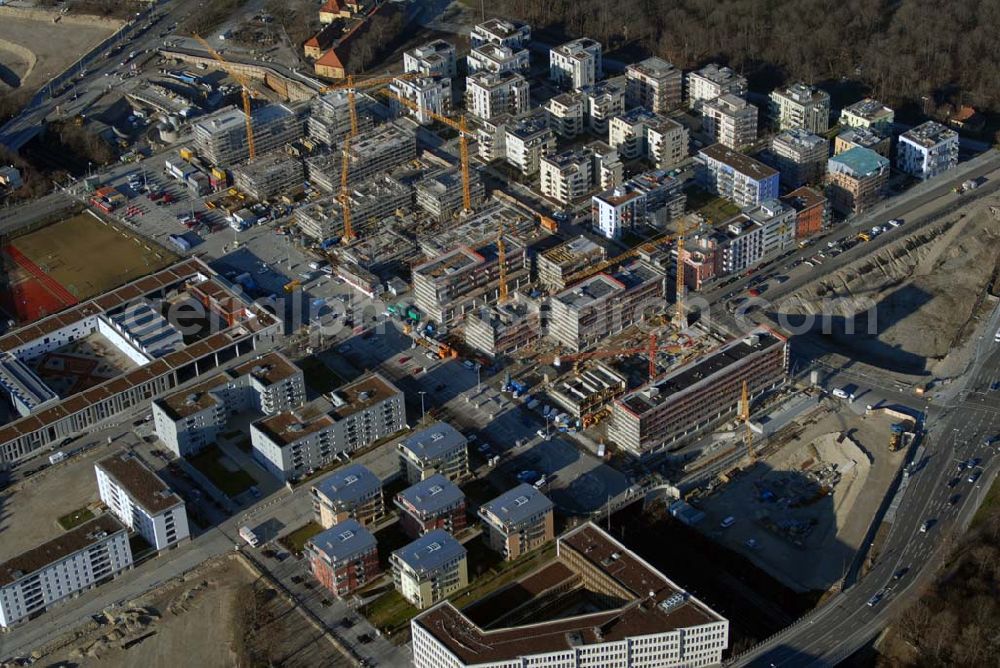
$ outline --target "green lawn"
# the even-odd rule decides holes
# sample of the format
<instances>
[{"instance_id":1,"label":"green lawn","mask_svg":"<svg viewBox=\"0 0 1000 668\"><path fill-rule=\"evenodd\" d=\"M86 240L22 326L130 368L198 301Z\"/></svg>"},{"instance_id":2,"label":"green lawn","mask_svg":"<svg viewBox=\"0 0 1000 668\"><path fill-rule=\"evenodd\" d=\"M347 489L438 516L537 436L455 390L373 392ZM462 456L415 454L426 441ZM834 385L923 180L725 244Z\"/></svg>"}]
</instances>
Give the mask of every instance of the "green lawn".
<instances>
[{"instance_id":1,"label":"green lawn","mask_svg":"<svg viewBox=\"0 0 1000 668\"><path fill-rule=\"evenodd\" d=\"M392 589L362 608L362 613L373 625L384 633L391 635L408 624L410 620L420 612L417 608L411 605L396 589Z\"/></svg>"},{"instance_id":2,"label":"green lawn","mask_svg":"<svg viewBox=\"0 0 1000 668\"><path fill-rule=\"evenodd\" d=\"M707 223L717 225L738 214L741 209L722 197L717 197L696 210L705 218Z\"/></svg>"},{"instance_id":3,"label":"green lawn","mask_svg":"<svg viewBox=\"0 0 1000 668\"><path fill-rule=\"evenodd\" d=\"M291 552L297 555L301 553L304 549L306 542L323 531L322 527L316 521L311 521L279 539L279 543Z\"/></svg>"},{"instance_id":4,"label":"green lawn","mask_svg":"<svg viewBox=\"0 0 1000 668\"><path fill-rule=\"evenodd\" d=\"M57 522L64 530L68 531L96 517L88 508L84 507L62 516L58 518Z\"/></svg>"},{"instance_id":5,"label":"green lawn","mask_svg":"<svg viewBox=\"0 0 1000 668\"><path fill-rule=\"evenodd\" d=\"M188 458L189 462L204 475L222 492L230 497L234 497L244 492L256 483L254 478L241 469L234 471L230 471L220 463L220 459L223 455L217 446L213 445Z\"/></svg>"},{"instance_id":6,"label":"green lawn","mask_svg":"<svg viewBox=\"0 0 1000 668\"><path fill-rule=\"evenodd\" d=\"M341 378L320 359L314 356L310 356L298 361L298 366L302 369L305 382L309 387L318 392L323 393L329 392L344 384L346 382Z\"/></svg>"}]
</instances>

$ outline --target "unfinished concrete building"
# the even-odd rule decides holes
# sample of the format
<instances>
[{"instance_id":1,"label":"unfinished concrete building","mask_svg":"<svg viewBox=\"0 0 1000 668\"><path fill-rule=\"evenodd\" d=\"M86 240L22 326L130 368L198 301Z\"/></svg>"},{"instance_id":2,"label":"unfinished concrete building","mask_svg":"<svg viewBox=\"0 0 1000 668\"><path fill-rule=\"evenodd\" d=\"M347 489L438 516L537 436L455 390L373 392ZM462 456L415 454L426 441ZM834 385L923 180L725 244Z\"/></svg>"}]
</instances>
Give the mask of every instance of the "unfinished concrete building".
<instances>
[{"instance_id":1,"label":"unfinished concrete building","mask_svg":"<svg viewBox=\"0 0 1000 668\"><path fill-rule=\"evenodd\" d=\"M597 344L606 338L642 320L646 311L662 312L665 307L665 273L637 259L612 274L597 274L553 296L550 306L549 335L569 350L576 352Z\"/></svg>"},{"instance_id":2,"label":"unfinished concrete building","mask_svg":"<svg viewBox=\"0 0 1000 668\"><path fill-rule=\"evenodd\" d=\"M589 417L601 409L611 401L625 393L627 385L627 378L607 365L596 361L583 368L561 377L546 392L550 398L572 416L589 422Z\"/></svg>"},{"instance_id":3,"label":"unfinished concrete building","mask_svg":"<svg viewBox=\"0 0 1000 668\"><path fill-rule=\"evenodd\" d=\"M310 138L330 146L339 145L344 136L348 134L351 127L349 109L348 94L346 90L335 90L312 98L310 105L310 114L307 123L307 133ZM355 102L359 133L369 132L374 126L374 108L377 103L366 95L357 92Z\"/></svg>"},{"instance_id":4,"label":"unfinished concrete building","mask_svg":"<svg viewBox=\"0 0 1000 668\"><path fill-rule=\"evenodd\" d=\"M196 122L193 127L195 149L199 155L214 165L230 165L246 161L249 156L244 112L236 107L227 107ZM251 116L256 154L263 154L302 138L304 130L304 121L299 112L285 105L270 104L253 110Z\"/></svg>"},{"instance_id":5,"label":"unfinished concrete building","mask_svg":"<svg viewBox=\"0 0 1000 668\"><path fill-rule=\"evenodd\" d=\"M401 120L384 124L368 132L359 135L350 143L349 176L351 183L358 183L376 174L388 171L416 157L416 129L413 123L405 120Z\"/></svg>"},{"instance_id":6,"label":"unfinished concrete building","mask_svg":"<svg viewBox=\"0 0 1000 668\"><path fill-rule=\"evenodd\" d=\"M399 210L408 209L412 203L412 190L389 175L382 175L351 187L348 192L352 216L352 222L356 230L374 227L377 222ZM330 195L316 200L298 208L293 215L293 220L299 227L303 234L319 242L342 235L343 231L342 209L337 195Z\"/></svg>"},{"instance_id":7,"label":"unfinished concrete building","mask_svg":"<svg viewBox=\"0 0 1000 668\"><path fill-rule=\"evenodd\" d=\"M735 414L740 401L743 382L747 382L751 398L758 397L782 385L786 377L788 359L787 340L773 331L762 327L741 338L729 342L678 367L654 382L622 397L613 404L612 418L608 431L609 439L635 456L642 457L678 447L684 440Z\"/></svg>"},{"instance_id":8,"label":"unfinished concrete building","mask_svg":"<svg viewBox=\"0 0 1000 668\"><path fill-rule=\"evenodd\" d=\"M267 200L301 186L305 179L305 171L302 161L280 150L279 150L256 158L254 162L242 165L232 170L234 186L252 199L259 201Z\"/></svg>"},{"instance_id":9,"label":"unfinished concrete building","mask_svg":"<svg viewBox=\"0 0 1000 668\"><path fill-rule=\"evenodd\" d=\"M547 250L539 254L536 259L538 279L543 286L552 291L560 291L566 288L569 279L576 274L605 260L606 252L604 248L581 235Z\"/></svg>"},{"instance_id":10,"label":"unfinished concrete building","mask_svg":"<svg viewBox=\"0 0 1000 668\"><path fill-rule=\"evenodd\" d=\"M464 204L462 177L461 168L453 167L432 172L415 184L416 205L440 221L460 212ZM469 178L471 202L472 207L478 207L485 198L485 188L477 169L469 169Z\"/></svg>"},{"instance_id":11,"label":"unfinished concrete building","mask_svg":"<svg viewBox=\"0 0 1000 668\"><path fill-rule=\"evenodd\" d=\"M499 252L496 240L492 239L476 247L461 246L413 268L412 281L417 306L434 321L449 326L456 324L469 312L477 307L497 302L500 273ZM503 238L505 247L505 262L508 290L513 291L530 280L530 267L525 246L506 233Z\"/></svg>"},{"instance_id":12,"label":"unfinished concrete building","mask_svg":"<svg viewBox=\"0 0 1000 668\"><path fill-rule=\"evenodd\" d=\"M502 227L505 233L522 245L528 245L531 239L539 234L536 220L519 209L502 202L494 201L485 205L479 212L457 224L449 221L422 231L418 235L419 248L426 258L432 258L449 252L459 246L475 246L496 238L497 232Z\"/></svg>"},{"instance_id":13,"label":"unfinished concrete building","mask_svg":"<svg viewBox=\"0 0 1000 668\"><path fill-rule=\"evenodd\" d=\"M465 317L465 341L467 345L492 357L507 355L538 340L543 334L541 318L541 306L539 302L517 291L507 303L471 310Z\"/></svg>"}]
</instances>

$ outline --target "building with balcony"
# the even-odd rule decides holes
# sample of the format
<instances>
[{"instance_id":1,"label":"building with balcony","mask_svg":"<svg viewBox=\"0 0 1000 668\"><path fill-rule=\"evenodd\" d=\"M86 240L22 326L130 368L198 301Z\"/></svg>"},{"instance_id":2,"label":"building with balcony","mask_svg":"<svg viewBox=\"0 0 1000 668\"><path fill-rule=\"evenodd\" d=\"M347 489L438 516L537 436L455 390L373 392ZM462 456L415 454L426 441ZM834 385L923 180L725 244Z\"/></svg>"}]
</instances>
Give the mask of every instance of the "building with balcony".
<instances>
[{"instance_id":1,"label":"building with balcony","mask_svg":"<svg viewBox=\"0 0 1000 668\"><path fill-rule=\"evenodd\" d=\"M779 171L781 183L791 189L810 183L820 183L823 179L830 150L829 140L805 130L785 130L772 137L771 152L774 161L773 165Z\"/></svg>"},{"instance_id":2,"label":"building with balcony","mask_svg":"<svg viewBox=\"0 0 1000 668\"><path fill-rule=\"evenodd\" d=\"M889 135L884 135L875 129L859 127L850 127L839 131L834 140L834 156L854 148L859 147L872 150L886 158L890 158L891 139Z\"/></svg>"},{"instance_id":3,"label":"building with balcony","mask_svg":"<svg viewBox=\"0 0 1000 668\"><path fill-rule=\"evenodd\" d=\"M958 133L937 122L928 121L901 134L898 139L896 161L900 170L921 180L933 178L955 167L958 163L959 143Z\"/></svg>"},{"instance_id":4,"label":"building with balcony","mask_svg":"<svg viewBox=\"0 0 1000 668\"><path fill-rule=\"evenodd\" d=\"M660 115L681 106L683 91L683 72L669 62L657 57L651 57L637 63L628 64L625 71L626 82L626 97L629 107L640 106Z\"/></svg>"},{"instance_id":5,"label":"building with balcony","mask_svg":"<svg viewBox=\"0 0 1000 668\"><path fill-rule=\"evenodd\" d=\"M592 85L603 78L603 68L602 47L600 43L589 38L579 38L550 49L550 72L549 77L556 85L565 89L579 89L585 86Z\"/></svg>"},{"instance_id":6,"label":"building with balcony","mask_svg":"<svg viewBox=\"0 0 1000 668\"><path fill-rule=\"evenodd\" d=\"M819 190L805 186L792 191L780 198L783 203L795 210L795 236L797 240L805 239L818 233L830 226L830 208L828 198Z\"/></svg>"},{"instance_id":7,"label":"building with balcony","mask_svg":"<svg viewBox=\"0 0 1000 668\"><path fill-rule=\"evenodd\" d=\"M606 137L608 132L608 124L610 119L625 112L625 83L618 78L598 82L594 84L585 86L578 90L584 95L585 103L585 117L590 133L600 137Z\"/></svg>"},{"instance_id":8,"label":"building with balcony","mask_svg":"<svg viewBox=\"0 0 1000 668\"><path fill-rule=\"evenodd\" d=\"M473 48L466 58L468 73L473 74L482 72L493 73L513 72L524 73L529 69L529 53L527 49L516 49L488 43Z\"/></svg>"},{"instance_id":9,"label":"building with balcony","mask_svg":"<svg viewBox=\"0 0 1000 668\"><path fill-rule=\"evenodd\" d=\"M465 496L459 487L441 474L435 474L398 493L394 502L400 513L400 525L404 533L413 540L432 531L440 529L454 534L463 530L467 525Z\"/></svg>"},{"instance_id":10,"label":"building with balcony","mask_svg":"<svg viewBox=\"0 0 1000 668\"><path fill-rule=\"evenodd\" d=\"M779 175L776 170L750 157L718 144L714 144L700 150L696 157L697 167L697 179L700 185L713 194L727 198L740 207L755 206L767 199L778 198Z\"/></svg>"},{"instance_id":11,"label":"building with balcony","mask_svg":"<svg viewBox=\"0 0 1000 668\"><path fill-rule=\"evenodd\" d=\"M453 44L441 39L437 39L404 52L403 59L404 72L417 73L430 77L437 77L454 78L457 74L457 65L456 50Z\"/></svg>"},{"instance_id":12,"label":"building with balcony","mask_svg":"<svg viewBox=\"0 0 1000 668\"><path fill-rule=\"evenodd\" d=\"M868 209L883 198L889 175L889 160L871 150L858 147L829 158L827 165L827 185L826 192L833 210L845 215L855 215Z\"/></svg>"},{"instance_id":13,"label":"building with balcony","mask_svg":"<svg viewBox=\"0 0 1000 668\"><path fill-rule=\"evenodd\" d=\"M829 128L830 97L827 92L799 81L785 88L772 91L769 100L769 116L776 130L802 129L815 134L825 134Z\"/></svg>"},{"instance_id":14,"label":"building with balcony","mask_svg":"<svg viewBox=\"0 0 1000 668\"><path fill-rule=\"evenodd\" d=\"M883 133L887 133L891 128L894 121L894 111L880 102L869 97L842 108L839 121L842 126L878 130Z\"/></svg>"},{"instance_id":15,"label":"building with balcony","mask_svg":"<svg viewBox=\"0 0 1000 668\"><path fill-rule=\"evenodd\" d=\"M488 44L517 49L526 48L531 38L530 26L516 21L494 18L483 22L475 26L470 33L471 46L476 47Z\"/></svg>"},{"instance_id":16,"label":"building with balcony","mask_svg":"<svg viewBox=\"0 0 1000 668\"><path fill-rule=\"evenodd\" d=\"M430 532L391 554L390 561L395 589L409 602L419 609L426 609L468 586L467 550L446 531L439 529Z\"/></svg>"},{"instance_id":17,"label":"building with balcony","mask_svg":"<svg viewBox=\"0 0 1000 668\"><path fill-rule=\"evenodd\" d=\"M466 81L466 108L472 115L485 120L504 114L515 116L528 112L529 98L530 87L528 81L518 72L479 72L468 77Z\"/></svg>"},{"instance_id":18,"label":"building with balcony","mask_svg":"<svg viewBox=\"0 0 1000 668\"><path fill-rule=\"evenodd\" d=\"M341 599L350 597L353 593L378 577L381 572L376 538L370 531L355 520L347 520L318 534L307 541L304 551L308 557L312 574L323 587Z\"/></svg>"},{"instance_id":19,"label":"building with balcony","mask_svg":"<svg viewBox=\"0 0 1000 668\"><path fill-rule=\"evenodd\" d=\"M590 152L582 148L542 157L540 163L540 185L542 194L564 206L589 195L594 183L593 158Z\"/></svg>"},{"instance_id":20,"label":"building with balcony","mask_svg":"<svg viewBox=\"0 0 1000 668\"><path fill-rule=\"evenodd\" d=\"M516 120L510 125L506 126L504 141L506 161L520 171L521 175L527 177L539 173L541 158L556 150L556 142L554 133L547 125L545 116L531 115Z\"/></svg>"},{"instance_id":21,"label":"building with balcony","mask_svg":"<svg viewBox=\"0 0 1000 668\"><path fill-rule=\"evenodd\" d=\"M699 70L688 72L686 76L686 82L688 101L690 108L695 111L699 111L703 103L725 94L730 94L740 97L745 97L748 90L747 79L729 68L712 63L705 66Z\"/></svg>"},{"instance_id":22,"label":"building with balcony","mask_svg":"<svg viewBox=\"0 0 1000 668\"><path fill-rule=\"evenodd\" d=\"M412 434L397 444L401 471L405 479L412 485L427 479L436 474L440 474L452 481L461 480L469 476L468 439L448 423L438 422L431 426Z\"/></svg>"},{"instance_id":23,"label":"building with balcony","mask_svg":"<svg viewBox=\"0 0 1000 668\"><path fill-rule=\"evenodd\" d=\"M480 507L478 514L486 533L485 539L490 548L502 555L507 562L514 560L526 553L543 546L554 538L554 505L547 497L531 485L522 483Z\"/></svg>"},{"instance_id":24,"label":"building with balcony","mask_svg":"<svg viewBox=\"0 0 1000 668\"><path fill-rule=\"evenodd\" d=\"M416 108L405 104L397 99L392 99L391 104L393 111L396 115L410 115L423 125L427 125L434 121L433 115L446 116L451 107L452 98L451 79L447 77L433 76L405 79L397 78L392 81L389 88L393 94L412 103Z\"/></svg>"},{"instance_id":25,"label":"building with balcony","mask_svg":"<svg viewBox=\"0 0 1000 668\"><path fill-rule=\"evenodd\" d=\"M348 521L356 521L365 526L375 524L385 516L385 508L382 481L365 466L355 463L340 468L316 482L311 488L314 515L318 524L326 529Z\"/></svg>"},{"instance_id":26,"label":"building with balcony","mask_svg":"<svg viewBox=\"0 0 1000 668\"><path fill-rule=\"evenodd\" d=\"M732 149L737 149L754 144L757 137L758 108L749 103L743 98L727 93L710 100L705 100L701 106L702 129L713 141Z\"/></svg>"}]
</instances>

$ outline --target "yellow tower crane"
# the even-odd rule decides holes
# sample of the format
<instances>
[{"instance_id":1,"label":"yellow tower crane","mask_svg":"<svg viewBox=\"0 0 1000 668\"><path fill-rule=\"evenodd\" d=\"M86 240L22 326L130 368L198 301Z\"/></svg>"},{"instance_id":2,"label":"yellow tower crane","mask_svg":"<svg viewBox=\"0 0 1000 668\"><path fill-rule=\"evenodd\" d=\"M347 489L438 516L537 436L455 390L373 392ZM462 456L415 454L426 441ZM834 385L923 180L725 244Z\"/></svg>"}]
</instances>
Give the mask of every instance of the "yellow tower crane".
<instances>
[{"instance_id":1,"label":"yellow tower crane","mask_svg":"<svg viewBox=\"0 0 1000 668\"><path fill-rule=\"evenodd\" d=\"M251 115L251 105L250 98L254 91L246 77L240 73L227 61L203 38L199 34L194 34L195 39L199 41L202 45L223 68L227 73L241 85L241 92L243 109L245 116L246 134L248 146L249 161L253 162L255 158L255 147Z\"/></svg>"},{"instance_id":2,"label":"yellow tower crane","mask_svg":"<svg viewBox=\"0 0 1000 668\"><path fill-rule=\"evenodd\" d=\"M684 238L685 230L683 218L678 221L676 237L676 250L677 254L676 277L676 297L675 326L680 330L687 328L687 322L684 303L685 291L684 262Z\"/></svg>"},{"instance_id":3,"label":"yellow tower crane","mask_svg":"<svg viewBox=\"0 0 1000 668\"><path fill-rule=\"evenodd\" d=\"M744 423L744 443L746 448L748 463L753 464L756 460L753 448L753 436L750 424L750 405L748 387L748 383L745 379L742 384L740 418Z\"/></svg>"}]
</instances>

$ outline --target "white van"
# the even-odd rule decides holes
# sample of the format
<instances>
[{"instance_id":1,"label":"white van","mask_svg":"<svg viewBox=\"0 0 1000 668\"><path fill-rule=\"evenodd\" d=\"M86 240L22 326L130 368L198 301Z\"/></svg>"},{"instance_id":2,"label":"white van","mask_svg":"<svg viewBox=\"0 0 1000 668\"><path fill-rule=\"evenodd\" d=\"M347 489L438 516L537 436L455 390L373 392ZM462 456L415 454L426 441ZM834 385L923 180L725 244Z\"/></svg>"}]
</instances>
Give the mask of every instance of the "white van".
<instances>
[{"instance_id":1,"label":"white van","mask_svg":"<svg viewBox=\"0 0 1000 668\"><path fill-rule=\"evenodd\" d=\"M735 522L736 520L734 516L728 516L720 523L720 527L724 529L731 527Z\"/></svg>"}]
</instances>

